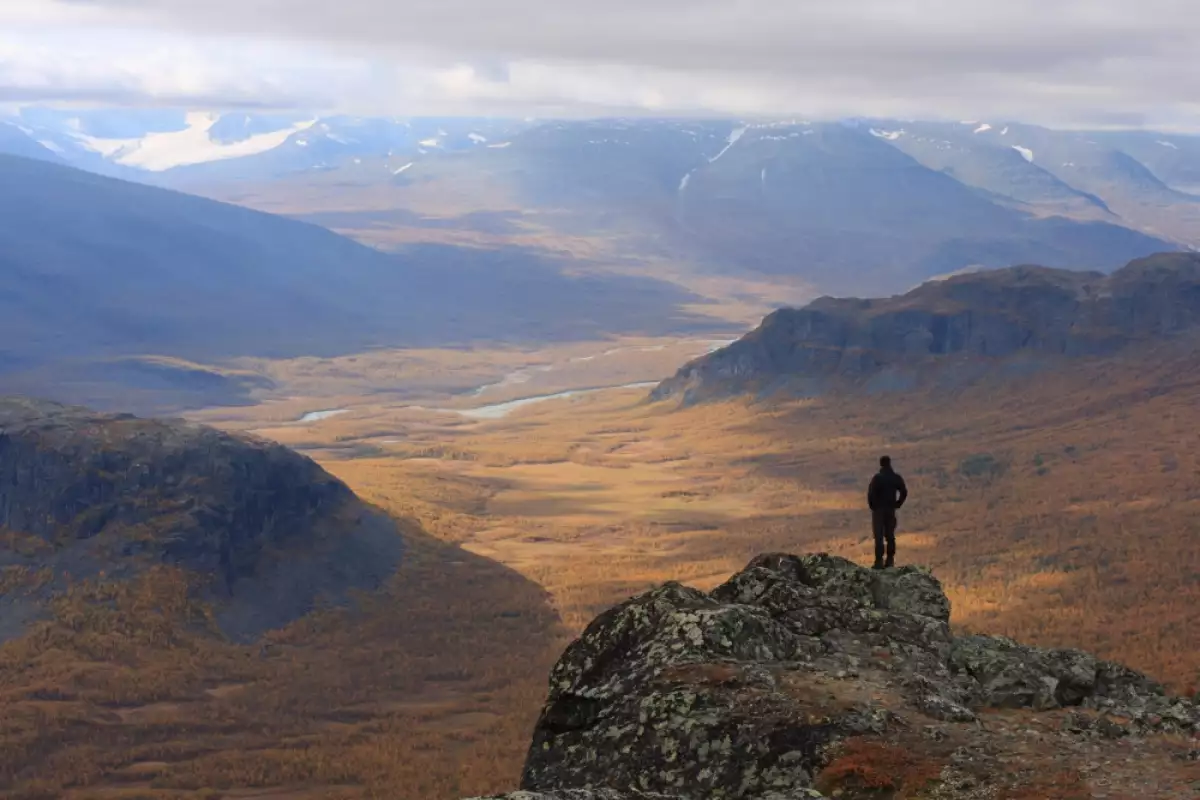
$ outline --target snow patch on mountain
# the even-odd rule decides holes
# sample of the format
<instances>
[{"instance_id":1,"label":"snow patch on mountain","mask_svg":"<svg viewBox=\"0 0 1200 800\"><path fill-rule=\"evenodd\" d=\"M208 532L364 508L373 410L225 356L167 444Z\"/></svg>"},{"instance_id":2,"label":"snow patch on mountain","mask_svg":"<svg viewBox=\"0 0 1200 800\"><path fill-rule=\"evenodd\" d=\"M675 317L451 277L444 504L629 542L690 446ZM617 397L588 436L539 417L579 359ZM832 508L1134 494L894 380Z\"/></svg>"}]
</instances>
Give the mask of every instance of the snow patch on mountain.
<instances>
[{"instance_id":1,"label":"snow patch on mountain","mask_svg":"<svg viewBox=\"0 0 1200 800\"><path fill-rule=\"evenodd\" d=\"M1156 143L1167 148L1178 150L1179 149L1177 145L1171 142L1163 140L1160 140Z\"/></svg>"},{"instance_id":2,"label":"snow patch on mountain","mask_svg":"<svg viewBox=\"0 0 1200 800\"><path fill-rule=\"evenodd\" d=\"M503 143L488 144L486 148L493 149L502 149L510 147L512 144L512 142L501 142Z\"/></svg>"},{"instance_id":3,"label":"snow patch on mountain","mask_svg":"<svg viewBox=\"0 0 1200 800\"><path fill-rule=\"evenodd\" d=\"M393 171L393 175L399 175L403 173L415 165L411 162L404 165Z\"/></svg>"},{"instance_id":4,"label":"snow patch on mountain","mask_svg":"<svg viewBox=\"0 0 1200 800\"><path fill-rule=\"evenodd\" d=\"M1017 145L1013 145L1012 148L1019 153L1027 161L1032 163L1034 160L1034 154L1032 150L1028 148Z\"/></svg>"},{"instance_id":5,"label":"snow patch on mountain","mask_svg":"<svg viewBox=\"0 0 1200 800\"><path fill-rule=\"evenodd\" d=\"M890 141L895 141L905 134L904 130L889 131L872 128L868 131L872 136Z\"/></svg>"},{"instance_id":6,"label":"snow patch on mountain","mask_svg":"<svg viewBox=\"0 0 1200 800\"><path fill-rule=\"evenodd\" d=\"M295 134L312 127L316 120L302 122L280 130L252 136L237 142L225 144L213 140L209 134L210 129L219 121L221 115L205 112L192 112L186 116L187 126L184 130L161 133L150 133L140 138L126 139L109 139L81 134L77 125L71 135L82 147L122 165L153 171L163 171L176 167L260 154L279 147Z\"/></svg>"},{"instance_id":7,"label":"snow patch on mountain","mask_svg":"<svg viewBox=\"0 0 1200 800\"><path fill-rule=\"evenodd\" d=\"M714 163L727 153L744 135L747 131L749 127L740 127L731 132L727 139L727 145L715 156L709 159L709 163Z\"/></svg>"},{"instance_id":8,"label":"snow patch on mountain","mask_svg":"<svg viewBox=\"0 0 1200 800\"><path fill-rule=\"evenodd\" d=\"M441 141L437 138L430 138L419 141L418 143L421 147L432 148L437 148L441 147Z\"/></svg>"},{"instance_id":9,"label":"snow patch on mountain","mask_svg":"<svg viewBox=\"0 0 1200 800\"><path fill-rule=\"evenodd\" d=\"M468 134L468 139L477 144L482 144L487 142L489 140L487 138L479 134L473 132Z\"/></svg>"},{"instance_id":10,"label":"snow patch on mountain","mask_svg":"<svg viewBox=\"0 0 1200 800\"><path fill-rule=\"evenodd\" d=\"M983 133L992 130L992 126L987 123L983 123L977 128L973 132L977 134Z\"/></svg>"}]
</instances>

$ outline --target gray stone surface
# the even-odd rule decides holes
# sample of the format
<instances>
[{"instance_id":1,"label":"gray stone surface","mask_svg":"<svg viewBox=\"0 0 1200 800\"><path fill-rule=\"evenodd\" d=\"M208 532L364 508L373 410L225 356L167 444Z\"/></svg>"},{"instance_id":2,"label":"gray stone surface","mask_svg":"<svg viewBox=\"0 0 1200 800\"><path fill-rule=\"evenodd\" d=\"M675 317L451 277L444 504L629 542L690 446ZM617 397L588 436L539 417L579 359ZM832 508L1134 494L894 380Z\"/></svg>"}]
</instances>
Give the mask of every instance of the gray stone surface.
<instances>
[{"instance_id":1,"label":"gray stone surface","mask_svg":"<svg viewBox=\"0 0 1200 800\"><path fill-rule=\"evenodd\" d=\"M939 737L937 723L978 731L980 714L990 709L1023 709L1042 713L1077 707L1113 726L1119 717L1132 735L1200 733L1200 708L1191 700L1170 697L1148 677L1078 651L1032 648L1000 637L953 636L949 624L951 606L934 575L916 566L875 572L834 556L769 554L759 557L710 593L670 583L633 598L598 617L567 650L551 674L549 698L535 730L521 788L551 798L614 799L648 793L680 798L744 800L815 797L815 780L842 742L855 737L905 737L922 721Z\"/></svg>"}]
</instances>

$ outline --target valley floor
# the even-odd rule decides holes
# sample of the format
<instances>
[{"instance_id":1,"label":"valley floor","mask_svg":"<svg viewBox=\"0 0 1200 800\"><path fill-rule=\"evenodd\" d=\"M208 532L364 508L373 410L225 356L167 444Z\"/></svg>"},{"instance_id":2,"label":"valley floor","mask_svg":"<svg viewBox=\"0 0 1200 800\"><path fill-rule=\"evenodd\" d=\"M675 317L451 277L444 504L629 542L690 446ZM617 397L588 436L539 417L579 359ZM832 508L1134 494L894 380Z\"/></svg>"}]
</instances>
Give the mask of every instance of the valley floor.
<instances>
[{"instance_id":1,"label":"valley floor","mask_svg":"<svg viewBox=\"0 0 1200 800\"><path fill-rule=\"evenodd\" d=\"M192 680L200 705L162 705L167 689L110 678L128 697L96 699L127 715L124 748L104 750L103 766L75 779L70 797L451 798L513 788L545 689L545 674L565 642L604 608L666 579L710 588L762 551L828 551L866 563L872 553L863 493L878 454L887 450L908 479L913 499L901 514L900 560L930 565L948 590L958 629L1011 635L1031 643L1085 648L1141 668L1187 691L1200 673L1200 635L1192 622L1200 593L1200 384L1192 355L1167 352L1101 364L1081 363L1025 381L949 392L753 405L738 401L682 409L646 402L646 388L605 388L472 417L461 412L520 399L655 380L718 343L699 340L631 340L530 351L409 352L273 364L282 391L251 408L200 411L195 418L276 439L312 455L366 499L426 528L428 559L412 561L362 619L331 616L283 633L265 662L249 651L218 657L221 669L198 676L194 660L216 658L203 649L152 674ZM63 757L94 760L99 742L80 740ZM466 563L458 578L432 567L448 560ZM563 625L552 618L536 585L543 586ZM370 392L382 382L407 387L406 392ZM57 707L62 731L72 730L72 715ZM50 733L21 746L49 747ZM51 797L31 789L12 798ZM30 720L48 710L23 706Z\"/></svg>"},{"instance_id":2,"label":"valley floor","mask_svg":"<svg viewBox=\"0 0 1200 800\"><path fill-rule=\"evenodd\" d=\"M1122 365L1084 365L1014 387L981 386L952 396L876 397L844 402L807 401L766 408L734 402L682 410L645 404L645 391L617 390L536 405L499 420L454 422L370 440L383 451L346 460L324 450L324 464L368 498L423 521L434 534L512 567L550 590L569 629L578 630L605 607L665 579L712 586L759 552L826 550L867 563L872 549L862 494L879 452L890 452L907 475L914 499L902 512L901 559L933 566L954 602L956 626L1053 646L1080 647L1130 663L1186 690L1200 674L1200 636L1188 620L1200 596L1200 496L1193 479L1200 470L1200 386L1177 364L1149 371L1132 361ZM353 421L328 423L339 442L358 441Z\"/></svg>"},{"instance_id":3,"label":"valley floor","mask_svg":"<svg viewBox=\"0 0 1200 800\"><path fill-rule=\"evenodd\" d=\"M671 579L711 586L762 550L827 550L865 562L872 556L863 492L879 452L891 452L913 489L913 500L902 512L901 559L932 565L948 588L958 626L1046 644L1082 647L1132 663L1185 689L1198 677L1200 640L1187 619L1200 594L1200 493L1193 481L1200 468L1200 387L1187 352L1142 353L1121 361L1074 364L1054 374L961 390L754 406L736 401L684 409L646 403L645 388L596 391L531 404L494 418L463 416L460 410L495 400L646 380L667 361L713 345L697 342L624 345L604 350L604 375L568 369L597 363L596 354L538 353L481 393L461 392L437 412L409 404L364 406L308 424L261 426L254 429L313 454L366 498L422 522L433 534L512 567L549 590L569 629L578 630L600 610L647 586ZM237 412L246 426L263 409Z\"/></svg>"},{"instance_id":4,"label":"valley floor","mask_svg":"<svg viewBox=\"0 0 1200 800\"><path fill-rule=\"evenodd\" d=\"M533 404L492 420L402 407L375 406L304 424L257 428L259 432L307 450L363 496L397 514L416 518L435 536L511 567L547 589L569 632L577 632L602 610L651 585L671 579L711 588L760 551L828 551L866 563L872 556L863 490L879 452L890 452L907 476L914 498L902 513L901 561L930 564L948 589L958 629L1009 635L1031 643L1085 648L1145 670L1189 691L1200 674L1200 637L1191 621L1200 593L1200 493L1193 480L1200 471L1200 389L1188 355L1163 353L1116 363L1075 365L1054 375L949 393L795 402L769 407L730 402L683 409L646 403L646 389L613 389ZM670 359L704 351L705 342L674 346L645 342L610 353L606 381L588 373L552 377L564 354L541 354L511 368L518 381L500 379L497 399L648 379ZM469 391L445 405L465 407L483 402ZM572 353L565 364L590 365L587 354Z\"/></svg>"}]
</instances>

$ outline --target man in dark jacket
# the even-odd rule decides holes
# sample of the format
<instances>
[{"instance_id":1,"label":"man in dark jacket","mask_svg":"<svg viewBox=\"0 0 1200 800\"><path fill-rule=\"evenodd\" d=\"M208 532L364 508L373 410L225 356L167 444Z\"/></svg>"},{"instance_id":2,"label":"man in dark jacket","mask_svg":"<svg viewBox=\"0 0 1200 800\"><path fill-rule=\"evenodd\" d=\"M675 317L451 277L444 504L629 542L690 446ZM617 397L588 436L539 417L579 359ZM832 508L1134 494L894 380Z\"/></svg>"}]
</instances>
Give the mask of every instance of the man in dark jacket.
<instances>
[{"instance_id":1,"label":"man in dark jacket","mask_svg":"<svg viewBox=\"0 0 1200 800\"><path fill-rule=\"evenodd\" d=\"M902 477L893 470L890 457L883 455L880 459L880 470L871 481L868 490L868 504L872 512L873 531L875 542L875 557L874 570L894 567L895 548L895 534L897 526L896 510L903 506L908 496L908 490ZM886 564L884 561L886 544Z\"/></svg>"}]
</instances>

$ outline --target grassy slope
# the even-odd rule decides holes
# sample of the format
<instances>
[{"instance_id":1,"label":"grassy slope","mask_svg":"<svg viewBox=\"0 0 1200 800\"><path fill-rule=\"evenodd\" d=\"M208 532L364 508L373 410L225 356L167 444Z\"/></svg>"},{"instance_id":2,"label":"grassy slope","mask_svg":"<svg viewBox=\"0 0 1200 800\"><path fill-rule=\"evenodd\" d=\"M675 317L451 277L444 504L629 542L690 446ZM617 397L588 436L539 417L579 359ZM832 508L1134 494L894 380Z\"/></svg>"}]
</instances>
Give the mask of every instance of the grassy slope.
<instances>
[{"instance_id":1,"label":"grassy slope","mask_svg":"<svg viewBox=\"0 0 1200 800\"><path fill-rule=\"evenodd\" d=\"M729 403L680 411L644 406L634 391L527 408L505 421L412 432L403 444L382 445L393 457L327 463L330 470L371 496L394 496L436 533L511 565L551 589L568 624L578 629L600 609L645 586L671 577L711 585L760 550L827 549L866 561L870 550L861 494L879 451L890 451L910 481L915 497L902 516L901 557L933 565L954 599L957 625L1046 644L1084 647L1148 670L1183 689L1198 675L1200 640L1188 620L1200 594L1197 534L1200 406L1192 356L1172 354L1150 366L1136 358L1104 364L1083 364L1024 382L983 386L951 396L896 396L796 403L767 409ZM337 435L353 439L353 423L345 423ZM445 457L427 458L436 443Z\"/></svg>"},{"instance_id":2,"label":"grassy slope","mask_svg":"<svg viewBox=\"0 0 1200 800\"><path fill-rule=\"evenodd\" d=\"M163 568L132 584L82 583L56 605L54 617L0 649L0 798L48 798L384 797L403 798L457 797L502 789L516 783L529 732L544 692L544 676L559 647L556 623L540 589L500 566L410 530L408 559L384 592L365 600L358 612L322 612L268 637L264 646L236 647L206 632L204 610L189 603L183 574Z\"/></svg>"},{"instance_id":3,"label":"grassy slope","mask_svg":"<svg viewBox=\"0 0 1200 800\"><path fill-rule=\"evenodd\" d=\"M306 427L270 429L273 436L295 436L361 495L398 515L416 517L434 537L495 558L546 587L569 629L577 629L614 601L667 578L711 586L759 551L826 549L866 561L870 552L861 489L880 450L891 451L915 490L902 516L901 558L931 563L948 587L958 625L1047 644L1085 647L1148 670L1184 689L1197 675L1200 645L1191 621L1200 590L1196 535L1199 399L1195 355L1167 353L1102 364L1079 363L1052 375L944 396L893 396L754 407L734 402L684 410L645 405L637 391L611 392L531 407L494 423L392 416L373 408ZM230 648L129 610L149 604L183 610L168 573L120 599L115 611L90 611L79 596L39 635L0 649L0 697L5 704L2 764L21 764L20 790L0 789L4 797L343 797L450 798L513 786L550 663L562 641L537 589L510 573L426 539L390 588L359 617L325 616L278 636L268 650ZM373 452L374 457L345 459L345 452ZM463 560L457 574L438 565ZM463 378L481 368L467 361Z\"/></svg>"}]
</instances>

